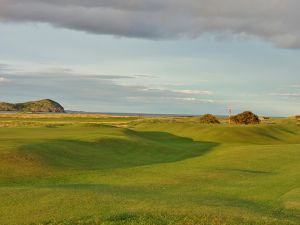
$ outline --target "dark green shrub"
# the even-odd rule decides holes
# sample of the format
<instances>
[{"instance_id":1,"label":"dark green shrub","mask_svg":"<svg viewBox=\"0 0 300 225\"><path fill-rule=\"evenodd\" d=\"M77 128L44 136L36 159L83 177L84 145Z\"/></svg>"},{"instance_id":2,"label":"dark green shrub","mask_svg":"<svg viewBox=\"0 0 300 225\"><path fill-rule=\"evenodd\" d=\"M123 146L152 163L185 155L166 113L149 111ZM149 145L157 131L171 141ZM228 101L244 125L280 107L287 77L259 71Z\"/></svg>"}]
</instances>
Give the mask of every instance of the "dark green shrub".
<instances>
[{"instance_id":1,"label":"dark green shrub","mask_svg":"<svg viewBox=\"0 0 300 225\"><path fill-rule=\"evenodd\" d=\"M252 124L259 124L260 122L260 120L258 116L253 113L249 111L245 111L245 112L239 114L235 116L232 116L231 118L231 122L235 123L236 124L247 124L245 125Z\"/></svg>"},{"instance_id":2,"label":"dark green shrub","mask_svg":"<svg viewBox=\"0 0 300 225\"><path fill-rule=\"evenodd\" d=\"M220 122L217 118L217 117L211 114L206 114L200 117L200 123L211 124L219 124Z\"/></svg>"}]
</instances>

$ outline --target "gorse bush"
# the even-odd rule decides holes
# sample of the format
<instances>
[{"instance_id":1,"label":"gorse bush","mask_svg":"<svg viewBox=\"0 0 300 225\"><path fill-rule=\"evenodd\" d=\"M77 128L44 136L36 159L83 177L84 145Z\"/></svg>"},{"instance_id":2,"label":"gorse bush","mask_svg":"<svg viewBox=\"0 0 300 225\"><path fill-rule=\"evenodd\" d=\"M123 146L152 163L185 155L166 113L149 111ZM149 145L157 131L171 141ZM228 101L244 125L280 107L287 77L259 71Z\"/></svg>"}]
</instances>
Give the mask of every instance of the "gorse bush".
<instances>
[{"instance_id":1,"label":"gorse bush","mask_svg":"<svg viewBox=\"0 0 300 225\"><path fill-rule=\"evenodd\" d=\"M260 120L258 116L253 113L249 111L245 111L245 112L239 114L231 117L231 122L235 123L236 124L259 124L260 122Z\"/></svg>"},{"instance_id":2,"label":"gorse bush","mask_svg":"<svg viewBox=\"0 0 300 225\"><path fill-rule=\"evenodd\" d=\"M200 117L200 123L211 124L219 124L220 122L217 118L217 117L211 114L206 114Z\"/></svg>"}]
</instances>

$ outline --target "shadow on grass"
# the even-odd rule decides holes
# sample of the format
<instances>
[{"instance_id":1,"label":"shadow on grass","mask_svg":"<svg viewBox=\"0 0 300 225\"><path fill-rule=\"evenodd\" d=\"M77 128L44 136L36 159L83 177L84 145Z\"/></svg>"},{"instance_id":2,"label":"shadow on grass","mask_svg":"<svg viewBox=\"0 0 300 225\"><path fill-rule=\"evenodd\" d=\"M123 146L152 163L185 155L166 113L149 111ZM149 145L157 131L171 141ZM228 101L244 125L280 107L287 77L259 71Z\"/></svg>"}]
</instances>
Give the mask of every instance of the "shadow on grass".
<instances>
[{"instance_id":1,"label":"shadow on grass","mask_svg":"<svg viewBox=\"0 0 300 225\"><path fill-rule=\"evenodd\" d=\"M30 143L19 148L19 153L30 155L37 159L42 163L48 166L59 168L92 170L131 167L161 163L169 163L203 155L219 144L212 142L197 142L190 139L177 136L164 132L139 132L128 130L124 130L124 136L118 137L107 137L93 142L74 140L54 140L42 142Z\"/></svg>"},{"instance_id":2,"label":"shadow on grass","mask_svg":"<svg viewBox=\"0 0 300 225\"><path fill-rule=\"evenodd\" d=\"M223 168L218 170L224 171L228 171L237 172L251 174L255 174L260 175L258 174L265 175L273 175L274 173L275 172L263 171L257 170L241 169L228 168L226 169L227 168Z\"/></svg>"},{"instance_id":3,"label":"shadow on grass","mask_svg":"<svg viewBox=\"0 0 300 225\"><path fill-rule=\"evenodd\" d=\"M172 225L182 225L186 224L193 225L219 225L223 224L230 225L263 225L296 225L297 223L292 221L286 220L274 220L267 218L252 218L246 215L229 215L218 213L213 213L199 212L196 214L172 213L160 212L156 213L146 212L133 212L125 211L123 212L116 212L108 216L89 216L78 219L68 219L60 221L50 221L39 223L37 224L42 225L80 225L84 224L95 225ZM31 225L37 225L36 223Z\"/></svg>"}]
</instances>

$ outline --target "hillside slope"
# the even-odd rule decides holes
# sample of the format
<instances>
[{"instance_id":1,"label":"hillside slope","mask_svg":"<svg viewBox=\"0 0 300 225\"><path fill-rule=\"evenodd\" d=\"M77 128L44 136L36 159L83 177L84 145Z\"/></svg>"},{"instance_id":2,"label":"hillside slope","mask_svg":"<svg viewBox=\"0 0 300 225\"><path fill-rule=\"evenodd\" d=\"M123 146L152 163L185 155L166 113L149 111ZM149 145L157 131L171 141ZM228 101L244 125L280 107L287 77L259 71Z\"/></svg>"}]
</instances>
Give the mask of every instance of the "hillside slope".
<instances>
[{"instance_id":1,"label":"hillside slope","mask_svg":"<svg viewBox=\"0 0 300 225\"><path fill-rule=\"evenodd\" d=\"M215 142L219 143L252 144L269 144L300 143L300 124L273 124L253 125L249 126L243 125L210 125L196 124L174 123L165 123L163 122L154 124L145 122L133 126L133 129L140 131L161 131L170 133L174 135L191 138L195 140L202 140Z\"/></svg>"},{"instance_id":2,"label":"hillside slope","mask_svg":"<svg viewBox=\"0 0 300 225\"><path fill-rule=\"evenodd\" d=\"M0 111L10 111L29 112L48 112L63 113L65 112L63 107L58 103L52 100L48 99L42 99L44 100L33 101L22 103L13 104L9 103L4 103L6 102L0 103Z\"/></svg>"}]
</instances>

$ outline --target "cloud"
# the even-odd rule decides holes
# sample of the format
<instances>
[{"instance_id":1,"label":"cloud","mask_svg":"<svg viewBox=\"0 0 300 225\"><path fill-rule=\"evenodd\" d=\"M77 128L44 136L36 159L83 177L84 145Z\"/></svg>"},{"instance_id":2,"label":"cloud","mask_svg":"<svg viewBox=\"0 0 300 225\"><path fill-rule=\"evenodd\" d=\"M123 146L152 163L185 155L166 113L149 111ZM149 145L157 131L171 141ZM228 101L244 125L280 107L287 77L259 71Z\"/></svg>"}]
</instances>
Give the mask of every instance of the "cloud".
<instances>
[{"instance_id":1,"label":"cloud","mask_svg":"<svg viewBox=\"0 0 300 225\"><path fill-rule=\"evenodd\" d=\"M194 94L207 95L211 95L214 94L210 91L203 90L205 91L199 90L178 90L174 91L174 92L186 94Z\"/></svg>"},{"instance_id":2,"label":"cloud","mask_svg":"<svg viewBox=\"0 0 300 225\"><path fill-rule=\"evenodd\" d=\"M99 34L107 34L125 37L132 37L152 39L171 39L185 37L193 38L208 33L212 34L216 37L257 37L268 41L279 47L286 48L300 48L300 16L299 12L300 8L300 0L254 0L250 1L242 0L228 0L224 1L216 0L163 0L133 0L129 1L119 0L50 0L0 0L0 21L27 22L42 22L52 24L53 26Z\"/></svg>"},{"instance_id":3,"label":"cloud","mask_svg":"<svg viewBox=\"0 0 300 225\"><path fill-rule=\"evenodd\" d=\"M96 74L92 74L74 73L65 73L67 74L60 73L56 73L39 72L35 73L32 73L31 75L32 77L36 77L40 76L41 78L45 77L49 77L49 76L54 79L60 79L60 78L64 79L68 78L73 79L82 79L107 80L113 80L130 79L134 79L138 78L134 76L118 75L112 75Z\"/></svg>"},{"instance_id":4,"label":"cloud","mask_svg":"<svg viewBox=\"0 0 300 225\"><path fill-rule=\"evenodd\" d=\"M210 99L201 99L193 97L178 97L176 98L175 99L175 100L184 101L196 103L211 104L216 103L214 104L218 103L214 100Z\"/></svg>"},{"instance_id":5,"label":"cloud","mask_svg":"<svg viewBox=\"0 0 300 225\"><path fill-rule=\"evenodd\" d=\"M4 72L8 70L9 69L9 65L7 64L0 63L0 72Z\"/></svg>"},{"instance_id":6,"label":"cloud","mask_svg":"<svg viewBox=\"0 0 300 225\"><path fill-rule=\"evenodd\" d=\"M95 75L69 74L69 70L64 74L62 73L58 75L50 74L39 75L23 72L20 74L8 74L10 81L5 85L1 86L0 91L1 100L9 102L19 102L38 99L49 98L61 102L67 109L89 111L99 111L103 112L107 111L124 112L153 112L170 113L175 112L190 113L197 110L201 105L215 103L213 99L208 99L206 94L199 94L192 95L189 93L179 93L172 89L156 88L145 85L138 85L122 84L122 79L140 79L129 76L103 75L97 76ZM2 80L0 79L0 85Z\"/></svg>"},{"instance_id":7,"label":"cloud","mask_svg":"<svg viewBox=\"0 0 300 225\"><path fill-rule=\"evenodd\" d=\"M0 84L3 83L9 82L9 79L2 77L0 77Z\"/></svg>"},{"instance_id":8,"label":"cloud","mask_svg":"<svg viewBox=\"0 0 300 225\"><path fill-rule=\"evenodd\" d=\"M269 95L273 96L286 97L300 97L300 92L298 93L270 93Z\"/></svg>"},{"instance_id":9,"label":"cloud","mask_svg":"<svg viewBox=\"0 0 300 225\"><path fill-rule=\"evenodd\" d=\"M48 78L56 79L60 79L60 78L64 79L68 78L69 79L95 79L110 80L131 79L137 79L141 77L142 76L136 75L125 75L103 74L94 74L79 72L67 67L42 67L35 70L34 71L14 66L14 67L18 69L12 70L7 70L8 67L5 66L3 70L5 69L6 73L6 75L11 77L12 78L16 77L17 79L21 76L34 79L34 78L41 79L50 79ZM0 72L1 70L1 63L0 65ZM31 67L35 68L35 65Z\"/></svg>"},{"instance_id":10,"label":"cloud","mask_svg":"<svg viewBox=\"0 0 300 225\"><path fill-rule=\"evenodd\" d=\"M300 83L299 85L297 84L293 85L291 85L291 88L295 88L296 89L300 88Z\"/></svg>"}]
</instances>

